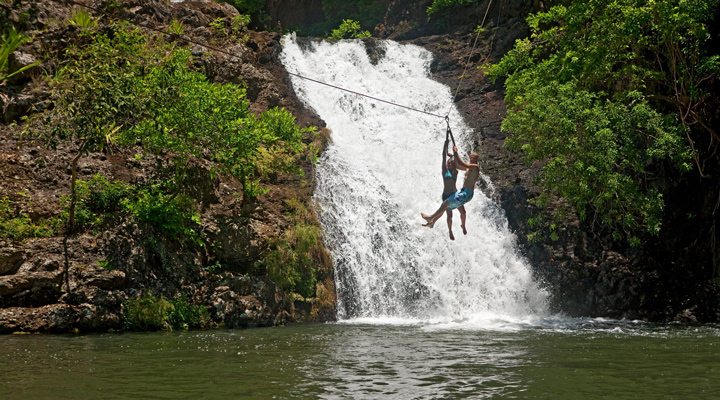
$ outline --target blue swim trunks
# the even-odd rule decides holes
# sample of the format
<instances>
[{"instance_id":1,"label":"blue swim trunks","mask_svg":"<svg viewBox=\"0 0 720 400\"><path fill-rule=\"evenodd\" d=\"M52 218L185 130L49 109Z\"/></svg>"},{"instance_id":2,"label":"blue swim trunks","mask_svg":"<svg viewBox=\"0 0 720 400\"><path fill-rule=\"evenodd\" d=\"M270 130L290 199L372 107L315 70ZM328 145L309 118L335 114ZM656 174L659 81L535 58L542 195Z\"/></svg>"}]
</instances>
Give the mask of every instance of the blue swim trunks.
<instances>
[{"instance_id":1,"label":"blue swim trunks","mask_svg":"<svg viewBox=\"0 0 720 400\"><path fill-rule=\"evenodd\" d=\"M443 192L441 197L442 199L442 201L444 201L448 198L455 195L455 192Z\"/></svg>"},{"instance_id":2,"label":"blue swim trunks","mask_svg":"<svg viewBox=\"0 0 720 400\"><path fill-rule=\"evenodd\" d=\"M468 202L472 199L474 193L473 189L469 189L463 188L448 198L448 209L451 210L455 209L463 205Z\"/></svg>"}]
</instances>

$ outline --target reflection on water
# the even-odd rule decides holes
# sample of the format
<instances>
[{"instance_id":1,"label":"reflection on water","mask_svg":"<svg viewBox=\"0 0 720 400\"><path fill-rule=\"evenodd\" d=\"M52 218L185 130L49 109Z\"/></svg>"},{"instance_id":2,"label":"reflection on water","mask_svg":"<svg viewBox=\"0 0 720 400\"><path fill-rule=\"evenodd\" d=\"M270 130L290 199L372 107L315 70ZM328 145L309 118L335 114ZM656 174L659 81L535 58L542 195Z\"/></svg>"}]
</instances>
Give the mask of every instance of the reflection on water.
<instances>
[{"instance_id":1,"label":"reflection on water","mask_svg":"<svg viewBox=\"0 0 720 400\"><path fill-rule=\"evenodd\" d=\"M415 328L405 329L392 329L388 332L385 328L369 330L365 327L349 327L340 334L333 337L326 373L336 384L328 387L329 397L339 397L352 392L354 398L372 398L383 397L406 398L425 398L436 396L457 398L466 395L486 397L505 392L519 384L520 378L511 368L521 365L526 357L526 352L521 343L509 338L494 338L486 334L469 335L461 332L424 332Z\"/></svg>"},{"instance_id":2,"label":"reflection on water","mask_svg":"<svg viewBox=\"0 0 720 400\"><path fill-rule=\"evenodd\" d=\"M73 336L0 336L0 399L75 399L282 398L372 399L381 398L417 399L434 398L506 398L523 399L662 398L693 399L720 398L720 329L714 326L685 328L600 320L557 320L513 330L443 329L428 324L388 325L353 324L302 326L235 331Z\"/></svg>"}]
</instances>

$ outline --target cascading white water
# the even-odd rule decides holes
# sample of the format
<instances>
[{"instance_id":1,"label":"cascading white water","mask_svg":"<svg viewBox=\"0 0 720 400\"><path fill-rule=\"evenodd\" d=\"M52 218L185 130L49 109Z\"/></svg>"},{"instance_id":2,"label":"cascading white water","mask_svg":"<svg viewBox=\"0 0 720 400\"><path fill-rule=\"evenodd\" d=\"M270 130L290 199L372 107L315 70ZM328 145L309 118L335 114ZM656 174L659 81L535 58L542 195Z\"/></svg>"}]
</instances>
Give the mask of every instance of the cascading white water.
<instances>
[{"instance_id":1,"label":"cascading white water","mask_svg":"<svg viewBox=\"0 0 720 400\"><path fill-rule=\"evenodd\" d=\"M338 294L339 319L401 319L442 322L523 318L546 313L546 293L533 281L529 266L517 253L514 238L500 209L479 190L468 206L467 236L462 235L457 211L454 218L455 241L450 242L444 217L437 222L434 229L422 227L421 211L431 213L440 205L442 192L441 159L446 126L443 119L386 104L293 76L292 84L299 98L325 121L332 132L332 142L317 165L317 185L315 197L319 205L325 240L333 256ZM450 108L452 98L450 88L428 78L432 54L417 46L384 41L377 44L382 57L373 65L363 42L356 40L335 42L307 41L300 44L293 34L283 37L282 61L288 71L442 116L450 109L450 121L462 155L471 134L455 107Z\"/></svg>"}]
</instances>

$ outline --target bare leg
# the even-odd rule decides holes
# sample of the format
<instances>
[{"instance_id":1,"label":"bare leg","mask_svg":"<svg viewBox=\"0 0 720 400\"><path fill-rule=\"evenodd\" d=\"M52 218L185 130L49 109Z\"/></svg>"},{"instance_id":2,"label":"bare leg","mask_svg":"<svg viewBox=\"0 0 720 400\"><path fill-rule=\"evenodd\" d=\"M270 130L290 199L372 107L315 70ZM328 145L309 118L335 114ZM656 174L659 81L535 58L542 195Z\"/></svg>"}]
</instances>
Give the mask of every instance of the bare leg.
<instances>
[{"instance_id":1,"label":"bare leg","mask_svg":"<svg viewBox=\"0 0 720 400\"><path fill-rule=\"evenodd\" d=\"M441 205L438 210L431 215L428 215L424 213L421 213L422 218L426 220L426 224L422 225L431 228L433 228L434 224L447 209L448 205L446 200Z\"/></svg>"},{"instance_id":2,"label":"bare leg","mask_svg":"<svg viewBox=\"0 0 720 400\"><path fill-rule=\"evenodd\" d=\"M451 240L455 240L454 233L453 235L452 228L452 210L446 210L447 220L448 229L449 233L449 236Z\"/></svg>"},{"instance_id":3,"label":"bare leg","mask_svg":"<svg viewBox=\"0 0 720 400\"><path fill-rule=\"evenodd\" d=\"M467 235L466 224L466 211L464 207L465 206L459 206L458 209L460 213L461 225L462 230L464 235Z\"/></svg>"}]
</instances>

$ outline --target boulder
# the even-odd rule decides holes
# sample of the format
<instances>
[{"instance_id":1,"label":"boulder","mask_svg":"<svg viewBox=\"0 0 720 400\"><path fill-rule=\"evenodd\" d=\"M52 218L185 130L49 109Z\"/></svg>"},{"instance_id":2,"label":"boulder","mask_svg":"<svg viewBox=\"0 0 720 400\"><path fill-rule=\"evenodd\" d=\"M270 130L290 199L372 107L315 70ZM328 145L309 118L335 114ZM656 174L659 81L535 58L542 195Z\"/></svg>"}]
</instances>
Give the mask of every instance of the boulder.
<instances>
[{"instance_id":1,"label":"boulder","mask_svg":"<svg viewBox=\"0 0 720 400\"><path fill-rule=\"evenodd\" d=\"M18 270L24 261L26 256L25 252L20 249L12 247L7 247L0 249L0 275L15 274Z\"/></svg>"},{"instance_id":2,"label":"boulder","mask_svg":"<svg viewBox=\"0 0 720 400\"><path fill-rule=\"evenodd\" d=\"M60 294L60 287L62 280L62 272L36 272L34 273L19 274L4 276L0 276L0 306L36 306L51 303L56 301Z\"/></svg>"}]
</instances>

